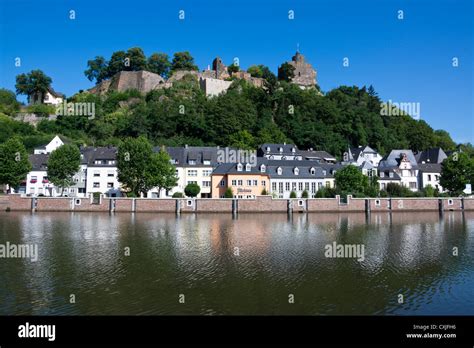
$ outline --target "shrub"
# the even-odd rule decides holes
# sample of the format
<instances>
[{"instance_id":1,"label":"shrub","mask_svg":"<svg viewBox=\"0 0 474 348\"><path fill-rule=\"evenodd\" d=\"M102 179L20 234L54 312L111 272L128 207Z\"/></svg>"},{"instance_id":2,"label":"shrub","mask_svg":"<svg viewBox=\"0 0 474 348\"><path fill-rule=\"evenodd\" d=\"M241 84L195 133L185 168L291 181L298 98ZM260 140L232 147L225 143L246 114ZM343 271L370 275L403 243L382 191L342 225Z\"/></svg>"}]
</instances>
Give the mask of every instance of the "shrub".
<instances>
[{"instance_id":1,"label":"shrub","mask_svg":"<svg viewBox=\"0 0 474 348\"><path fill-rule=\"evenodd\" d=\"M291 191L290 196L290 198L297 198L297 195L295 191Z\"/></svg>"},{"instance_id":2,"label":"shrub","mask_svg":"<svg viewBox=\"0 0 474 348\"><path fill-rule=\"evenodd\" d=\"M27 110L29 113L33 113L40 117L47 117L56 113L56 110L54 106L42 104L34 104L29 106L28 106Z\"/></svg>"},{"instance_id":3,"label":"shrub","mask_svg":"<svg viewBox=\"0 0 474 348\"><path fill-rule=\"evenodd\" d=\"M182 192L175 192L172 196L172 198L183 198L184 196Z\"/></svg>"},{"instance_id":4,"label":"shrub","mask_svg":"<svg viewBox=\"0 0 474 348\"><path fill-rule=\"evenodd\" d=\"M309 194L307 190L304 190L302 194L302 198L309 198Z\"/></svg>"},{"instance_id":5,"label":"shrub","mask_svg":"<svg viewBox=\"0 0 474 348\"><path fill-rule=\"evenodd\" d=\"M231 187L227 188L224 194L224 198L233 198L233 192L231 188L229 188Z\"/></svg>"},{"instance_id":6,"label":"shrub","mask_svg":"<svg viewBox=\"0 0 474 348\"><path fill-rule=\"evenodd\" d=\"M268 195L268 193L264 187L261 193L261 195Z\"/></svg>"},{"instance_id":7,"label":"shrub","mask_svg":"<svg viewBox=\"0 0 474 348\"><path fill-rule=\"evenodd\" d=\"M200 193L200 189L199 185L194 183L189 183L185 188L185 195L189 197L195 197Z\"/></svg>"}]
</instances>

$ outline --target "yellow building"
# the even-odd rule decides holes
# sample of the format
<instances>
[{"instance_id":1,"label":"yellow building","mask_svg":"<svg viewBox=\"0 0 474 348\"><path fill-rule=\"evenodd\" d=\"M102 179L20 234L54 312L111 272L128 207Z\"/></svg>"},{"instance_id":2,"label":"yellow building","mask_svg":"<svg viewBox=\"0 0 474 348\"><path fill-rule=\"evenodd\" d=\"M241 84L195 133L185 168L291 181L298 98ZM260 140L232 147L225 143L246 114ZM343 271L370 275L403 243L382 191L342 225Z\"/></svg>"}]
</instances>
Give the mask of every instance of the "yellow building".
<instances>
[{"instance_id":1,"label":"yellow building","mask_svg":"<svg viewBox=\"0 0 474 348\"><path fill-rule=\"evenodd\" d=\"M264 190L269 193L270 183L269 176L265 171L265 167L263 164L259 166L251 166L250 164L234 163L223 163L216 168L212 174L211 184L212 186L212 198L224 198L225 191L229 188L231 188L235 198L249 199L262 194L263 189Z\"/></svg>"}]
</instances>

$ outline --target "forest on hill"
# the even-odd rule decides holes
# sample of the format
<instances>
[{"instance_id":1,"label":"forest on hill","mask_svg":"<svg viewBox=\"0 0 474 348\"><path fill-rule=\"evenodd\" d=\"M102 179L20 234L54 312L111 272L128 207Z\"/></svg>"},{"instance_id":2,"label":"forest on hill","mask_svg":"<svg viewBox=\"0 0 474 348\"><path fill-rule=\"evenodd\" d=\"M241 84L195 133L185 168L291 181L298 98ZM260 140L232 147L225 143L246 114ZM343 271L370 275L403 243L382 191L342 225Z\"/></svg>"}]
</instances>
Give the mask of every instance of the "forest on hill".
<instances>
[{"instance_id":1,"label":"forest on hill","mask_svg":"<svg viewBox=\"0 0 474 348\"><path fill-rule=\"evenodd\" d=\"M417 120L403 112L397 116L384 116L381 112L382 102L373 87L342 86L322 94L318 88L301 89L288 81L288 77L274 76L266 66L253 66L249 71L260 69L266 81L265 88L255 87L243 80L235 79L227 92L216 97L206 98L195 76L187 75L170 88L154 90L144 96L134 89L123 92L111 91L101 96L82 91L68 98L67 102L94 103L95 113L93 118L82 116L58 116L56 120L42 119L36 127L13 119L20 106L14 93L4 89L0 90L0 144L15 135L19 136L28 149L48 142L54 134L61 134L75 143L100 146L107 145L118 145L127 137L145 136L155 145L205 145L236 146L250 150L263 143L293 143L302 149L325 150L340 158L349 146L369 145L383 154L395 148L418 151L438 146L447 151L456 149L457 145L445 130L434 130L423 120ZM155 66L155 70L163 75L171 74L174 69L190 66L195 69L192 57L186 52L176 54L172 62L164 68L159 59L149 60L146 66ZM89 79L99 81L110 76L116 69L112 55L110 62L88 61L89 69L85 73ZM143 67L136 62L144 61L135 59L136 70ZM472 144L464 144L465 149L472 150ZM44 77L45 82L50 82L49 77ZM34 106L41 111L41 106Z\"/></svg>"}]
</instances>

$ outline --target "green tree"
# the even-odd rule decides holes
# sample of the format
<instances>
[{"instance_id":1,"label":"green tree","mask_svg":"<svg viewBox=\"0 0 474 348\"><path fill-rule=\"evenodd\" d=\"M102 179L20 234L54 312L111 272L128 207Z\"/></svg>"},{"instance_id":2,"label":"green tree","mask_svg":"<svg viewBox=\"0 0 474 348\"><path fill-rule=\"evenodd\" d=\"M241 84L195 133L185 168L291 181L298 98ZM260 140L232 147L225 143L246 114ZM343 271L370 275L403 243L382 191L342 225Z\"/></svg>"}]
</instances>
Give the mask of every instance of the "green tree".
<instances>
[{"instance_id":1,"label":"green tree","mask_svg":"<svg viewBox=\"0 0 474 348\"><path fill-rule=\"evenodd\" d=\"M63 194L64 188L70 186L74 183L73 176L79 171L80 165L80 152L76 145L65 144L53 151L48 158L47 167L47 173L49 181L58 187L61 187L61 197Z\"/></svg>"},{"instance_id":2,"label":"green tree","mask_svg":"<svg viewBox=\"0 0 474 348\"><path fill-rule=\"evenodd\" d=\"M19 110L21 104L17 101L15 93L7 89L1 88L0 89L0 113L3 113L8 115L12 115Z\"/></svg>"},{"instance_id":3,"label":"green tree","mask_svg":"<svg viewBox=\"0 0 474 348\"><path fill-rule=\"evenodd\" d=\"M125 64L127 56L127 52L121 50L119 51L114 51L109 61L107 68L107 75L106 73L107 78L109 78L122 71L127 70Z\"/></svg>"},{"instance_id":4,"label":"green tree","mask_svg":"<svg viewBox=\"0 0 474 348\"><path fill-rule=\"evenodd\" d=\"M127 50L126 57L127 58L129 59L129 64L127 64L128 61L125 61L125 69L123 70L134 71L138 71L145 70L147 67L147 60L145 55L142 49L138 47L132 47Z\"/></svg>"},{"instance_id":5,"label":"green tree","mask_svg":"<svg viewBox=\"0 0 474 348\"><path fill-rule=\"evenodd\" d=\"M304 190L302 194L302 198L309 198L309 194L307 190Z\"/></svg>"},{"instance_id":6,"label":"green tree","mask_svg":"<svg viewBox=\"0 0 474 348\"><path fill-rule=\"evenodd\" d=\"M42 102L46 93L50 87L52 82L52 79L46 75L43 71L39 70L34 70L26 74L21 74L16 76L16 84L15 86L17 95L18 94L26 95L28 98L28 102L31 102L30 98L34 95L38 95L39 100L37 101Z\"/></svg>"},{"instance_id":7,"label":"green tree","mask_svg":"<svg viewBox=\"0 0 474 348\"><path fill-rule=\"evenodd\" d=\"M108 74L108 63L104 57L100 56L96 56L93 60L88 60L87 64L88 68L84 72L85 76L91 81L95 80L97 84L109 77Z\"/></svg>"},{"instance_id":8,"label":"green tree","mask_svg":"<svg viewBox=\"0 0 474 348\"><path fill-rule=\"evenodd\" d=\"M247 70L247 71L252 77L261 78L263 77L263 72L261 66L255 65L251 65Z\"/></svg>"},{"instance_id":9,"label":"green tree","mask_svg":"<svg viewBox=\"0 0 474 348\"><path fill-rule=\"evenodd\" d=\"M194 59L188 51L183 51L185 52L178 52L174 53L173 59L171 65L171 71L173 72L177 70L193 70L197 71L198 67L194 64Z\"/></svg>"},{"instance_id":10,"label":"green tree","mask_svg":"<svg viewBox=\"0 0 474 348\"><path fill-rule=\"evenodd\" d=\"M456 149L456 145L447 131L443 130L435 130L434 132L435 146L441 148L445 151L451 151Z\"/></svg>"},{"instance_id":11,"label":"green tree","mask_svg":"<svg viewBox=\"0 0 474 348\"><path fill-rule=\"evenodd\" d=\"M185 188L185 195L189 197L196 197L200 192L200 188L198 184L194 183L189 183Z\"/></svg>"},{"instance_id":12,"label":"green tree","mask_svg":"<svg viewBox=\"0 0 474 348\"><path fill-rule=\"evenodd\" d=\"M344 194L351 194L355 196L365 195L369 185L368 177L363 174L355 165L349 165L344 168L336 172L335 177L336 188L339 193Z\"/></svg>"},{"instance_id":13,"label":"green tree","mask_svg":"<svg viewBox=\"0 0 474 348\"><path fill-rule=\"evenodd\" d=\"M278 80L282 80L288 82L289 82L293 79L295 75L294 76L295 67L287 62L286 62L282 64L278 70Z\"/></svg>"},{"instance_id":14,"label":"green tree","mask_svg":"<svg viewBox=\"0 0 474 348\"><path fill-rule=\"evenodd\" d=\"M385 190L386 194L390 197L412 197L413 195L412 191L406 187L398 183L388 183Z\"/></svg>"},{"instance_id":15,"label":"green tree","mask_svg":"<svg viewBox=\"0 0 474 348\"><path fill-rule=\"evenodd\" d=\"M238 72L240 69L241 68L237 65L233 63L234 64L229 65L227 68L229 75L233 76L232 75L233 72Z\"/></svg>"},{"instance_id":16,"label":"green tree","mask_svg":"<svg viewBox=\"0 0 474 348\"><path fill-rule=\"evenodd\" d=\"M147 70L154 73L158 74L165 78L167 78L171 67L171 63L170 63L168 55L164 53L154 53L148 58L147 65Z\"/></svg>"},{"instance_id":17,"label":"green tree","mask_svg":"<svg viewBox=\"0 0 474 348\"><path fill-rule=\"evenodd\" d=\"M0 183L9 185L9 190L17 187L26 177L27 173L31 170L31 164L28 159L28 154L23 144L18 137L12 137L4 143L0 145Z\"/></svg>"},{"instance_id":18,"label":"green tree","mask_svg":"<svg viewBox=\"0 0 474 348\"><path fill-rule=\"evenodd\" d=\"M461 195L467 184L474 183L474 159L469 157L465 152L455 152L443 161L441 165L442 167L440 179L440 184L444 189L448 190L451 195Z\"/></svg>"},{"instance_id":19,"label":"green tree","mask_svg":"<svg viewBox=\"0 0 474 348\"><path fill-rule=\"evenodd\" d=\"M149 141L143 136L136 138L127 138L119 145L117 158L118 160L118 179L128 191L134 193L137 197L141 194L146 195L148 191L155 187L168 190L175 186L176 181L174 168L170 167L169 157L162 151L155 154Z\"/></svg>"},{"instance_id":20,"label":"green tree","mask_svg":"<svg viewBox=\"0 0 474 348\"><path fill-rule=\"evenodd\" d=\"M428 185L422 189L423 196L428 197L434 197L435 195L435 189L430 185Z\"/></svg>"},{"instance_id":21,"label":"green tree","mask_svg":"<svg viewBox=\"0 0 474 348\"><path fill-rule=\"evenodd\" d=\"M297 195L295 191L291 191L290 194L290 198L297 198Z\"/></svg>"},{"instance_id":22,"label":"green tree","mask_svg":"<svg viewBox=\"0 0 474 348\"><path fill-rule=\"evenodd\" d=\"M233 198L233 193L232 188L228 187L230 188L227 188L224 194L224 198Z\"/></svg>"},{"instance_id":23,"label":"green tree","mask_svg":"<svg viewBox=\"0 0 474 348\"><path fill-rule=\"evenodd\" d=\"M230 143L230 146L245 150L250 150L255 149L256 145L255 143L255 139L252 135L251 133L246 130L243 130L231 135L230 135L229 139Z\"/></svg>"}]
</instances>

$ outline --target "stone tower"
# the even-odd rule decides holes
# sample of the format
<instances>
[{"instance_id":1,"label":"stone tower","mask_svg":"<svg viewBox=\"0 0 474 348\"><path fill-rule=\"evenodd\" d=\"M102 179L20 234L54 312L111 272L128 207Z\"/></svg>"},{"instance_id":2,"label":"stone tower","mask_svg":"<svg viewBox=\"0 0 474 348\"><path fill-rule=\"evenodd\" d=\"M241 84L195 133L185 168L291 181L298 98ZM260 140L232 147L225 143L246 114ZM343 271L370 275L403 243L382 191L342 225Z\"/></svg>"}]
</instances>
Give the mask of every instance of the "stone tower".
<instances>
[{"instance_id":1,"label":"stone tower","mask_svg":"<svg viewBox=\"0 0 474 348\"><path fill-rule=\"evenodd\" d=\"M227 67L222 61L220 57L217 57L213 60L212 67L216 74L216 77L214 78L221 79L225 79L231 76L228 73Z\"/></svg>"},{"instance_id":2,"label":"stone tower","mask_svg":"<svg viewBox=\"0 0 474 348\"><path fill-rule=\"evenodd\" d=\"M289 64L295 67L294 76L291 80L292 83L296 84L302 88L307 88L316 86L316 77L317 73L310 63L305 62L305 58L298 50L296 53L288 63Z\"/></svg>"}]
</instances>

